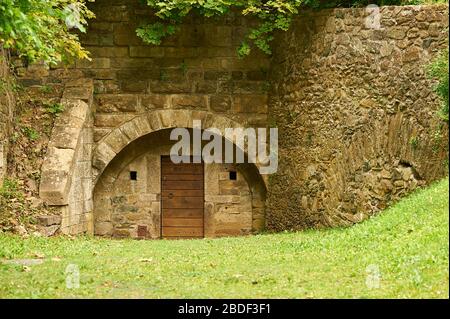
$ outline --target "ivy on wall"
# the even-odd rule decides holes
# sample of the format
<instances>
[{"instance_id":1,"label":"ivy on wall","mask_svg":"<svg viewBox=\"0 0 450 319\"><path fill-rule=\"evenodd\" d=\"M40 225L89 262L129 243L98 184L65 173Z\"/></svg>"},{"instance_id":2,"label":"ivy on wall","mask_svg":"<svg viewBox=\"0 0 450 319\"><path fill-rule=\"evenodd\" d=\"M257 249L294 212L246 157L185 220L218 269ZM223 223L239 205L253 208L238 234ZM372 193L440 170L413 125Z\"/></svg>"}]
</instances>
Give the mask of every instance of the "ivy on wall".
<instances>
[{"instance_id":1,"label":"ivy on wall","mask_svg":"<svg viewBox=\"0 0 450 319\"><path fill-rule=\"evenodd\" d=\"M380 5L399 5L431 3L447 3L447 0L344 0L336 1L314 0L139 0L154 9L156 15L160 21L138 28L137 33L146 43L159 45L163 38L176 33L184 18L192 12L208 17L215 17L224 15L234 9L239 11L245 16L255 17L259 23L247 33L238 50L239 56L247 56L255 47L268 54L272 53L270 44L275 31L288 29L294 16L304 7L312 8L362 6L374 3ZM54 64L62 61L66 62L76 59L88 58L88 53L81 46L77 35L70 30L74 29L84 32L88 19L95 16L86 6L86 2L94 2L94 0L0 0L0 46L17 51L20 56L25 57L31 62L39 60Z\"/></svg>"},{"instance_id":2,"label":"ivy on wall","mask_svg":"<svg viewBox=\"0 0 450 319\"><path fill-rule=\"evenodd\" d=\"M94 17L93 13L86 7L84 0L0 0L0 46L5 48L14 50L21 56L26 58L32 62L41 60L51 64L55 64L62 61L69 61L78 58L88 58L88 52L82 48L79 42L78 36L70 31L75 29L85 33L85 26L88 18Z\"/></svg>"},{"instance_id":3,"label":"ivy on wall","mask_svg":"<svg viewBox=\"0 0 450 319\"><path fill-rule=\"evenodd\" d=\"M378 1L356 0L327 1L321 0L142 0L140 1L154 9L160 21L138 28L137 35L147 43L157 45L161 44L162 39L177 32L180 24L186 16L193 12L206 17L215 17L224 15L233 10L239 10L243 16L255 17L259 22L256 27L250 29L238 49L238 56L243 57L250 54L251 50L255 47L267 54L271 54L271 48L270 44L274 36L274 32L278 30L287 31L291 24L293 18L301 8L310 7L314 8L335 7L364 6L369 4L388 5L401 5L431 3L444 3L449 1L443 0L382 0Z\"/></svg>"}]
</instances>

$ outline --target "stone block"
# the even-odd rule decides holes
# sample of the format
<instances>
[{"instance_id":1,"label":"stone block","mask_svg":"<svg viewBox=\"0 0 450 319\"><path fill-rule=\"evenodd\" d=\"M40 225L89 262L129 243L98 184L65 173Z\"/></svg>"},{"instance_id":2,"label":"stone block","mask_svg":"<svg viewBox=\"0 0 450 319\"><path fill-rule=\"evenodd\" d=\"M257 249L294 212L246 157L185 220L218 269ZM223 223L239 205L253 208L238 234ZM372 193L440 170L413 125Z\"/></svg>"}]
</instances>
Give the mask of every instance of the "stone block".
<instances>
[{"instance_id":1,"label":"stone block","mask_svg":"<svg viewBox=\"0 0 450 319\"><path fill-rule=\"evenodd\" d=\"M111 60L108 58L94 58L90 61L86 59L76 61L76 67L78 68L97 69L109 69L111 66Z\"/></svg>"},{"instance_id":2,"label":"stone block","mask_svg":"<svg viewBox=\"0 0 450 319\"><path fill-rule=\"evenodd\" d=\"M78 144L81 129L80 127L60 126L54 126L51 139L48 146L63 149L65 148L75 150Z\"/></svg>"},{"instance_id":3,"label":"stone block","mask_svg":"<svg viewBox=\"0 0 450 319\"><path fill-rule=\"evenodd\" d=\"M100 236L110 236L112 235L114 230L113 225L111 222L96 222L94 226L94 234Z\"/></svg>"},{"instance_id":4,"label":"stone block","mask_svg":"<svg viewBox=\"0 0 450 319\"><path fill-rule=\"evenodd\" d=\"M62 217L59 215L43 215L37 217L39 225L45 226L60 225L62 220Z\"/></svg>"},{"instance_id":5,"label":"stone block","mask_svg":"<svg viewBox=\"0 0 450 319\"><path fill-rule=\"evenodd\" d=\"M104 143L108 144L115 153L118 154L130 141L126 135L119 129L117 129L113 131L104 139Z\"/></svg>"},{"instance_id":6,"label":"stone block","mask_svg":"<svg viewBox=\"0 0 450 319\"><path fill-rule=\"evenodd\" d=\"M406 36L406 31L407 29L403 27L393 27L388 29L386 35L390 38L397 40L401 40L405 38Z\"/></svg>"},{"instance_id":7,"label":"stone block","mask_svg":"<svg viewBox=\"0 0 450 319\"><path fill-rule=\"evenodd\" d=\"M197 48L193 47L165 47L163 56L165 57L172 58L194 58L198 56L199 52Z\"/></svg>"},{"instance_id":8,"label":"stone block","mask_svg":"<svg viewBox=\"0 0 450 319\"><path fill-rule=\"evenodd\" d=\"M240 95L234 97L233 110L238 113L260 113L262 114L267 113L268 105L268 95L252 95Z\"/></svg>"},{"instance_id":9,"label":"stone block","mask_svg":"<svg viewBox=\"0 0 450 319\"><path fill-rule=\"evenodd\" d=\"M137 111L138 99L137 95L127 94L111 94L113 95L106 94L96 95L97 111L103 113L122 112L133 112Z\"/></svg>"},{"instance_id":10,"label":"stone block","mask_svg":"<svg viewBox=\"0 0 450 319\"><path fill-rule=\"evenodd\" d=\"M148 114L148 121L152 129L152 130L156 131L162 129L163 127L162 123L161 122L160 114L159 112L156 112Z\"/></svg>"},{"instance_id":11,"label":"stone block","mask_svg":"<svg viewBox=\"0 0 450 319\"><path fill-rule=\"evenodd\" d=\"M150 69L146 69L142 70L133 69L119 70L117 73L117 78L120 80L136 81L151 80L159 80L160 78L160 72L158 68L154 68Z\"/></svg>"},{"instance_id":12,"label":"stone block","mask_svg":"<svg viewBox=\"0 0 450 319\"><path fill-rule=\"evenodd\" d=\"M58 225L52 225L47 227L39 226L38 225L38 229L39 233L46 237L50 237L55 235L60 228L60 226Z\"/></svg>"},{"instance_id":13,"label":"stone block","mask_svg":"<svg viewBox=\"0 0 450 319\"><path fill-rule=\"evenodd\" d=\"M137 37L136 30L137 26L136 23L122 23L114 25L114 31L113 36L114 40L114 44L120 46L124 45L125 46L129 45L138 46L143 46L145 45L141 38Z\"/></svg>"},{"instance_id":14,"label":"stone block","mask_svg":"<svg viewBox=\"0 0 450 319\"><path fill-rule=\"evenodd\" d=\"M216 93L218 89L218 85L217 81L199 81L195 86L195 91L196 93L207 94L212 94Z\"/></svg>"},{"instance_id":15,"label":"stone block","mask_svg":"<svg viewBox=\"0 0 450 319\"><path fill-rule=\"evenodd\" d=\"M406 51L403 56L403 61L406 62L412 62L420 59L422 50L419 47L415 46L410 46Z\"/></svg>"},{"instance_id":16,"label":"stone block","mask_svg":"<svg viewBox=\"0 0 450 319\"><path fill-rule=\"evenodd\" d=\"M124 123L134 118L137 115L131 114L96 114L94 120L94 125L99 128L108 127L112 128L115 127L119 126Z\"/></svg>"},{"instance_id":17,"label":"stone block","mask_svg":"<svg viewBox=\"0 0 450 319\"><path fill-rule=\"evenodd\" d=\"M159 46L131 46L130 49L130 57L147 58L160 58L164 57L164 48Z\"/></svg>"},{"instance_id":18,"label":"stone block","mask_svg":"<svg viewBox=\"0 0 450 319\"><path fill-rule=\"evenodd\" d=\"M227 95L214 95L210 97L210 109L216 112L225 112L231 109L232 101L232 100L231 96Z\"/></svg>"},{"instance_id":19,"label":"stone block","mask_svg":"<svg viewBox=\"0 0 450 319\"><path fill-rule=\"evenodd\" d=\"M129 48L127 47L102 47L90 46L86 46L86 49L90 52L92 57L95 58L111 58L124 57L128 57L129 55Z\"/></svg>"},{"instance_id":20,"label":"stone block","mask_svg":"<svg viewBox=\"0 0 450 319\"><path fill-rule=\"evenodd\" d=\"M157 70L160 65L156 64L154 59L152 58L113 58L115 59L111 59L111 66L117 69L133 69L141 71L144 70L152 69Z\"/></svg>"},{"instance_id":21,"label":"stone block","mask_svg":"<svg viewBox=\"0 0 450 319\"><path fill-rule=\"evenodd\" d=\"M84 123L87 117L88 109L89 107L87 103L78 99L65 99L61 99L61 103L64 109L63 113L61 114L59 118L56 122L59 120L65 125L69 125L73 127L81 127L80 123ZM75 121L74 124L71 124L71 120L75 119L73 118L81 120L79 121Z\"/></svg>"},{"instance_id":22,"label":"stone block","mask_svg":"<svg viewBox=\"0 0 450 319\"><path fill-rule=\"evenodd\" d=\"M129 21L130 16L129 15L129 10L126 5L108 5L108 7L101 7L97 10L95 11L96 13L96 21L103 22L124 22Z\"/></svg>"},{"instance_id":23,"label":"stone block","mask_svg":"<svg viewBox=\"0 0 450 319\"><path fill-rule=\"evenodd\" d=\"M253 81L263 81L267 80L268 76L267 72L261 71L262 70L258 70L256 71L251 71L247 72L247 79Z\"/></svg>"},{"instance_id":24,"label":"stone block","mask_svg":"<svg viewBox=\"0 0 450 319\"><path fill-rule=\"evenodd\" d=\"M137 118L136 118L131 122L133 123L137 133L140 136L142 136L152 132L152 129L147 117L146 116L142 116ZM124 133L126 129L124 126Z\"/></svg>"},{"instance_id":25,"label":"stone block","mask_svg":"<svg viewBox=\"0 0 450 319\"><path fill-rule=\"evenodd\" d=\"M205 195L205 202L212 202L218 204L239 204L240 202L240 196L228 195Z\"/></svg>"},{"instance_id":26,"label":"stone block","mask_svg":"<svg viewBox=\"0 0 450 319\"><path fill-rule=\"evenodd\" d=\"M88 32L102 33L104 34L113 32L113 24L111 23L105 22L101 22L95 19L95 20L89 22L89 28Z\"/></svg>"},{"instance_id":27,"label":"stone block","mask_svg":"<svg viewBox=\"0 0 450 319\"><path fill-rule=\"evenodd\" d=\"M165 93L172 94L191 93L192 89L192 87L191 83L187 82L170 82L156 81L152 81L150 85L150 91L153 93Z\"/></svg>"},{"instance_id":28,"label":"stone block","mask_svg":"<svg viewBox=\"0 0 450 319\"><path fill-rule=\"evenodd\" d=\"M120 93L120 83L116 80L98 80L98 79L94 81L94 92L97 94L103 94Z\"/></svg>"},{"instance_id":29,"label":"stone block","mask_svg":"<svg viewBox=\"0 0 450 319\"><path fill-rule=\"evenodd\" d=\"M189 123L191 119L190 114L188 114L184 111L178 110L165 110L160 112L161 124L163 128L184 127L189 127Z\"/></svg>"},{"instance_id":30,"label":"stone block","mask_svg":"<svg viewBox=\"0 0 450 319\"><path fill-rule=\"evenodd\" d=\"M207 108L207 97L204 95L174 95L172 98L172 107L175 108L196 108L203 109Z\"/></svg>"},{"instance_id":31,"label":"stone block","mask_svg":"<svg viewBox=\"0 0 450 319\"><path fill-rule=\"evenodd\" d=\"M98 142L99 141L111 131L111 129L107 128L94 128L94 142Z\"/></svg>"},{"instance_id":32,"label":"stone block","mask_svg":"<svg viewBox=\"0 0 450 319\"><path fill-rule=\"evenodd\" d=\"M231 73L227 71L221 71L211 70L209 71L205 71L204 74L204 79L207 80L215 80L213 81L220 80L230 80L231 78Z\"/></svg>"},{"instance_id":33,"label":"stone block","mask_svg":"<svg viewBox=\"0 0 450 319\"><path fill-rule=\"evenodd\" d=\"M232 46L232 27L230 26L211 26L205 30L205 36L206 44L209 46L213 46L228 47Z\"/></svg>"},{"instance_id":34,"label":"stone block","mask_svg":"<svg viewBox=\"0 0 450 319\"><path fill-rule=\"evenodd\" d=\"M116 79L116 70L110 69L82 69L83 73L85 77L94 79L99 80L112 80Z\"/></svg>"},{"instance_id":35,"label":"stone block","mask_svg":"<svg viewBox=\"0 0 450 319\"><path fill-rule=\"evenodd\" d=\"M92 88L90 87L70 87L65 89L63 94L63 98L68 99L79 99L84 101L88 101L91 99L92 95Z\"/></svg>"},{"instance_id":36,"label":"stone block","mask_svg":"<svg viewBox=\"0 0 450 319\"><path fill-rule=\"evenodd\" d=\"M69 171L65 170L58 170L54 169L52 170L43 170L41 173L41 179L39 193L40 198L45 201L46 205L68 205L68 197L70 189L70 179Z\"/></svg>"},{"instance_id":37,"label":"stone block","mask_svg":"<svg viewBox=\"0 0 450 319\"><path fill-rule=\"evenodd\" d=\"M129 121L122 125L120 129L118 130L122 131L123 134L125 134L127 138L131 141L135 140L136 139L140 136L140 134L136 126L134 121Z\"/></svg>"},{"instance_id":38,"label":"stone block","mask_svg":"<svg viewBox=\"0 0 450 319\"><path fill-rule=\"evenodd\" d=\"M94 152L93 161L92 165L100 171L102 171L117 154L113 151L111 147L105 143L100 143Z\"/></svg>"},{"instance_id":39,"label":"stone block","mask_svg":"<svg viewBox=\"0 0 450 319\"><path fill-rule=\"evenodd\" d=\"M126 81L121 81L121 88L124 93L146 93L148 86L148 82L146 81L124 80Z\"/></svg>"}]
</instances>

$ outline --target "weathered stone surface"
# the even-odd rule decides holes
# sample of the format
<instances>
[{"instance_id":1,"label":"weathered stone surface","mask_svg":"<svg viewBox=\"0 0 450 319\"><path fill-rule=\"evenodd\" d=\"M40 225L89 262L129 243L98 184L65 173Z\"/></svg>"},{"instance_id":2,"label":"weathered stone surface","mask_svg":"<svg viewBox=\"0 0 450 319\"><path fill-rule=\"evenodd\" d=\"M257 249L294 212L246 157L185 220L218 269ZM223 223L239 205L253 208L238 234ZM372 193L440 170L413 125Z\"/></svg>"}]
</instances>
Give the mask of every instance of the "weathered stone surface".
<instances>
[{"instance_id":1,"label":"weathered stone surface","mask_svg":"<svg viewBox=\"0 0 450 319\"><path fill-rule=\"evenodd\" d=\"M86 48L92 55L92 56L100 58L109 58L128 57L129 55L129 48L127 47L102 47L86 46Z\"/></svg>"},{"instance_id":2,"label":"weathered stone surface","mask_svg":"<svg viewBox=\"0 0 450 319\"><path fill-rule=\"evenodd\" d=\"M75 150L78 144L78 136L80 132L81 128L65 126L54 126L54 131L55 133L48 146L62 149L66 148L70 149Z\"/></svg>"},{"instance_id":3,"label":"weathered stone surface","mask_svg":"<svg viewBox=\"0 0 450 319\"><path fill-rule=\"evenodd\" d=\"M104 143L108 144L113 151L117 154L127 145L130 141L126 135L119 129L117 129L113 131L104 139Z\"/></svg>"},{"instance_id":4,"label":"weathered stone surface","mask_svg":"<svg viewBox=\"0 0 450 319\"><path fill-rule=\"evenodd\" d=\"M174 94L187 93L191 93L192 89L192 84L188 82L167 82L159 81L157 82L155 81L150 84L150 91L153 93L163 93L161 94L167 93Z\"/></svg>"},{"instance_id":5,"label":"weathered stone surface","mask_svg":"<svg viewBox=\"0 0 450 319\"><path fill-rule=\"evenodd\" d=\"M268 99L266 95L239 95L233 97L234 101L233 110L239 113L267 113L268 103Z\"/></svg>"},{"instance_id":6,"label":"weathered stone surface","mask_svg":"<svg viewBox=\"0 0 450 319\"><path fill-rule=\"evenodd\" d=\"M126 122L136 117L136 115L132 114L99 114L99 113L95 115L94 124L95 126L100 128L105 127L114 128L112 127L117 127Z\"/></svg>"},{"instance_id":7,"label":"weathered stone surface","mask_svg":"<svg viewBox=\"0 0 450 319\"><path fill-rule=\"evenodd\" d=\"M210 104L211 110L218 112L225 112L229 110L230 110L232 104L232 100L231 96L223 95L215 95L210 97Z\"/></svg>"},{"instance_id":8,"label":"weathered stone surface","mask_svg":"<svg viewBox=\"0 0 450 319\"><path fill-rule=\"evenodd\" d=\"M165 52L163 47L159 47L139 46L140 47L131 46L130 49L130 57L141 57L145 58L154 57L154 58L159 57L163 57L165 56Z\"/></svg>"},{"instance_id":9,"label":"weathered stone surface","mask_svg":"<svg viewBox=\"0 0 450 319\"><path fill-rule=\"evenodd\" d=\"M63 170L50 169L52 170L42 170L42 174L39 192L40 197L49 205L68 205L68 193L70 189L70 183L68 172L69 171Z\"/></svg>"},{"instance_id":10,"label":"weathered stone surface","mask_svg":"<svg viewBox=\"0 0 450 319\"><path fill-rule=\"evenodd\" d=\"M415 61L420 59L421 54L422 50L418 47L414 46L411 46L405 51L403 59L406 62L410 62Z\"/></svg>"},{"instance_id":11,"label":"weathered stone surface","mask_svg":"<svg viewBox=\"0 0 450 319\"><path fill-rule=\"evenodd\" d=\"M111 59L107 58L95 58L90 61L85 59L76 62L76 66L79 68L96 69L109 69L111 66Z\"/></svg>"},{"instance_id":12,"label":"weathered stone surface","mask_svg":"<svg viewBox=\"0 0 450 319\"><path fill-rule=\"evenodd\" d=\"M38 225L39 233L42 234L44 236L49 237L53 236L57 233L60 228L60 225L53 225L45 227L39 226Z\"/></svg>"},{"instance_id":13,"label":"weathered stone surface","mask_svg":"<svg viewBox=\"0 0 450 319\"><path fill-rule=\"evenodd\" d=\"M94 231L95 235L102 236L112 235L113 231L113 224L110 222L96 222L95 225Z\"/></svg>"},{"instance_id":14,"label":"weathered stone surface","mask_svg":"<svg viewBox=\"0 0 450 319\"><path fill-rule=\"evenodd\" d=\"M304 14L299 17L286 35L277 39L271 73L272 89L268 115L279 130L279 165L277 173L271 176L266 207L268 228L275 230L351 225L373 215L420 185L430 182L445 175L445 170L439 163L447 159L447 146L442 146L441 151L433 153L430 147L433 139L429 129L440 125L433 115L440 106L424 70L431 59L448 44L448 35L443 31L448 23L448 6L416 6L394 7L382 7L381 29L355 29L365 23L355 18L363 9L337 9L323 12L320 16ZM431 26L440 14L441 31ZM313 22L325 26L305 32ZM438 134L447 142L448 136L446 129ZM336 20L337 15L350 27L343 27ZM305 30L300 34L294 30Z\"/></svg>"}]
</instances>

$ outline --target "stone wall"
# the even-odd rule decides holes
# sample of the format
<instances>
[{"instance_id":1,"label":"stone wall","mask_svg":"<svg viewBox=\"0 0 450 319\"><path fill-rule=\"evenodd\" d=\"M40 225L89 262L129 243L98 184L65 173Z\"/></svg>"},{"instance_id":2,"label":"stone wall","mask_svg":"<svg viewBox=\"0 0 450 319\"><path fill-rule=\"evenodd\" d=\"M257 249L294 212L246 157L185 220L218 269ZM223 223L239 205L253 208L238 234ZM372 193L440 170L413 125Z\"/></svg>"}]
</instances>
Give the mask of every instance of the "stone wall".
<instances>
[{"instance_id":1,"label":"stone wall","mask_svg":"<svg viewBox=\"0 0 450 319\"><path fill-rule=\"evenodd\" d=\"M91 53L93 60L78 62L75 71L80 71L87 77L94 79L95 103L96 110L94 136L96 142L100 141L114 128L132 119L137 115L157 109L186 109L208 111L214 114L224 114L244 125L266 126L267 104L269 57L257 53L245 59L237 58L237 47L250 21L237 15L231 15L225 18L214 20L191 16L182 26L179 33L163 41L160 46L146 45L136 35L136 29L141 23L151 22L152 14L148 6L139 4L138 0L100 0L90 5L97 18L90 23L87 34L81 38L83 44Z\"/></svg>"},{"instance_id":2,"label":"stone wall","mask_svg":"<svg viewBox=\"0 0 450 319\"><path fill-rule=\"evenodd\" d=\"M382 7L379 17L360 9L343 9L303 12L289 31L276 34L273 57L269 58L256 51L249 58L238 59L236 50L245 32L253 22L236 14L215 20L192 16L183 25L179 33L165 40L161 46L145 45L135 34L136 27L151 20L151 11L137 0L98 0L90 5L97 16L81 39L83 44L91 53L92 61L79 61L74 66L49 68L44 65L15 65L20 82L25 86L56 84L66 88L62 99L84 101L88 106L84 124L75 132L61 132L65 144L72 145L63 153L70 153L70 166L64 168L64 188L48 187L48 191L63 194L63 202L53 202L49 196L45 202L62 207L63 230L68 233L91 232L97 203L93 203L93 186L103 181L125 151L144 136L176 127L192 127L192 120L201 119L204 127L256 127L275 126L279 128L279 172L268 179L259 177L254 185L255 175L245 176L247 170L241 170L253 198L245 200L244 214L252 206L252 231L263 229L264 222L269 230L301 229L315 227L348 225L365 219L414 189L447 174L448 152L448 125L436 116L440 101L432 91L432 83L427 79L425 67L448 43L448 6ZM158 201L157 193L151 193L151 207L147 207L146 222L151 220ZM206 213L221 214L219 201L205 206ZM91 79L93 86L90 93L83 88L84 79ZM136 223L127 223L128 233L133 236ZM114 234L114 227L107 225L105 234ZM104 195L108 188L99 187L97 191ZM120 178L121 170L116 169L114 179ZM242 228L246 234L250 228L248 223ZM158 232L153 228L150 238Z\"/></svg>"},{"instance_id":3,"label":"stone wall","mask_svg":"<svg viewBox=\"0 0 450 319\"><path fill-rule=\"evenodd\" d=\"M10 70L8 64L7 52L0 47L0 188L3 183L3 180L6 175L7 165L7 159L9 140L11 121L12 121L16 103L15 104L15 99L12 86L12 79L10 75Z\"/></svg>"},{"instance_id":4,"label":"stone wall","mask_svg":"<svg viewBox=\"0 0 450 319\"><path fill-rule=\"evenodd\" d=\"M448 46L448 6L435 6L381 7L379 29L373 24L364 9L339 9L303 13L295 22L290 31L277 35L271 73L272 85L270 108L270 122L279 127L280 155L278 173L271 177L267 205L267 227L272 230L301 229L312 227L349 225L377 212L415 188L442 177L447 173L448 155L447 151L448 125L436 116L441 103L432 91L432 83L427 79L425 67L438 52Z\"/></svg>"}]
</instances>

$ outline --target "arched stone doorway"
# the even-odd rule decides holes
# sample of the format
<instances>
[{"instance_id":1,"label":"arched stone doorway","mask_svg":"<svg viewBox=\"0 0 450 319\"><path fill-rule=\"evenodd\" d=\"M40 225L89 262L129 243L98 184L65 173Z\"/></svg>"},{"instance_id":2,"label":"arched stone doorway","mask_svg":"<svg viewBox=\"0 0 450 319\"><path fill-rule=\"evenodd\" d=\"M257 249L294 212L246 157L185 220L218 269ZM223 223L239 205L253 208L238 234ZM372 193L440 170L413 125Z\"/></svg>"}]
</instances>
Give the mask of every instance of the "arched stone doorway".
<instances>
[{"instance_id":1,"label":"arched stone doorway","mask_svg":"<svg viewBox=\"0 0 450 319\"><path fill-rule=\"evenodd\" d=\"M119 128L100 142L99 147L108 147L114 155L103 169L99 166L98 177L94 192L94 234L102 236L144 238L188 238L234 236L245 235L261 231L265 225L264 208L266 192L266 185L255 164L205 164L201 166L201 175L198 167L193 169L196 173L189 171L189 166L183 166L187 171L177 177L176 175L165 176L166 157L175 141L170 140L171 127L192 127L192 111L177 110L175 117L173 111L159 111L140 119L135 119L133 124L127 123L123 126L146 127L148 130L134 131L134 135L143 134L133 140L131 134L124 133L131 128ZM206 113L200 115L204 122L205 127L216 127L220 129L239 126L226 118L212 118ZM175 191L170 192L175 198L168 200L164 188L166 176L175 181ZM106 158L94 157L94 163L99 163ZM191 183L202 187L193 189ZM118 146L117 140L125 146Z\"/></svg>"}]
</instances>

